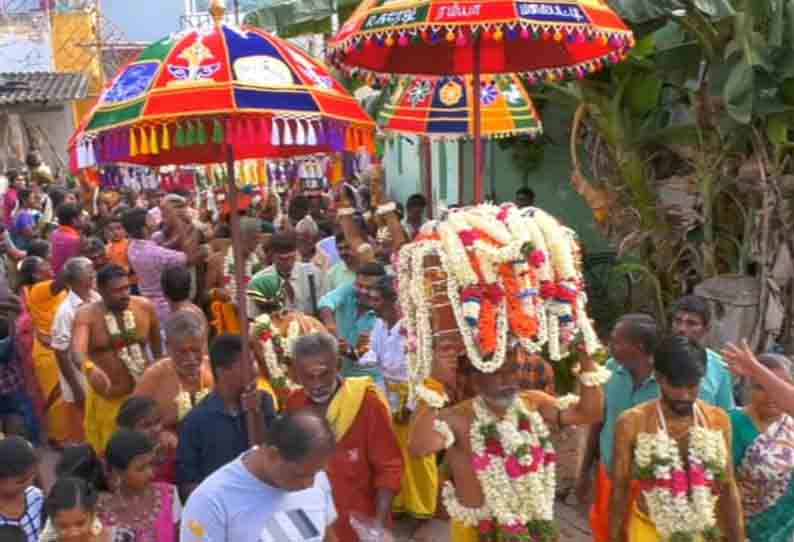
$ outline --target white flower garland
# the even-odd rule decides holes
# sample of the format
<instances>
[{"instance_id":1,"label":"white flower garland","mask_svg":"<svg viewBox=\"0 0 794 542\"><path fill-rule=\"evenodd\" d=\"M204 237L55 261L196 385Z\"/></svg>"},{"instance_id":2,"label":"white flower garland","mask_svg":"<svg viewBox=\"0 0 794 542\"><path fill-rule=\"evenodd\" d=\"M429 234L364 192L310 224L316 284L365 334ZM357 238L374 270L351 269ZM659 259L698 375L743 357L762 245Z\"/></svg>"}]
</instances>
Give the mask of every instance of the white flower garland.
<instances>
[{"instance_id":1,"label":"white flower garland","mask_svg":"<svg viewBox=\"0 0 794 542\"><path fill-rule=\"evenodd\" d=\"M433 429L442 436L444 437L444 449L449 449L454 445L455 441L455 436L447 422L436 418L433 423Z\"/></svg>"},{"instance_id":2,"label":"white flower garland","mask_svg":"<svg viewBox=\"0 0 794 542\"><path fill-rule=\"evenodd\" d=\"M388 203L379 205L377 208L376 213L377 216L382 216L392 212L396 212L397 208L396 203L392 201Z\"/></svg>"},{"instance_id":3,"label":"white flower garland","mask_svg":"<svg viewBox=\"0 0 794 542\"><path fill-rule=\"evenodd\" d=\"M237 286L235 272L235 262L233 249L231 246L228 250L224 260L224 278L225 286L230 297L231 303L237 303ZM261 263L255 251L249 255L245 262L244 269L244 279L250 282L254 274L256 269Z\"/></svg>"},{"instance_id":4,"label":"white flower garland","mask_svg":"<svg viewBox=\"0 0 794 542\"><path fill-rule=\"evenodd\" d=\"M492 514L489 508L485 506L478 508L467 507L458 501L454 486L451 481L446 481L442 488L442 501L450 517L460 522L467 527L477 527L480 521L486 520L491 518Z\"/></svg>"},{"instance_id":5,"label":"white flower garland","mask_svg":"<svg viewBox=\"0 0 794 542\"><path fill-rule=\"evenodd\" d=\"M727 469L727 450L722 430L711 430L697 423L699 411L696 404L696 425L690 430L688 468L684 467L678 443L668 434L660 406L659 415L662 426L656 434L642 433L638 435L634 453L635 467L639 470L641 478L648 479L648 472L653 483L651 488L643 491L650 518L665 542L675 536L679 540L695 541L707 533L713 533L716 528L716 507L719 498L714 486Z\"/></svg>"},{"instance_id":6,"label":"white flower garland","mask_svg":"<svg viewBox=\"0 0 794 542\"><path fill-rule=\"evenodd\" d=\"M264 360L266 365L271 383L275 387L282 387L290 391L300 389L300 386L293 382L289 377L287 372L283 367L278 358L273 340L278 333L277 329L269 315L265 314L258 317L252 325L252 331L262 347ZM297 321L293 320L288 327L288 335L286 341L285 355L290 357L292 350L292 345L298 337L300 333L300 325ZM261 339L261 331L257 335L257 330L262 330L266 328L268 329L271 335L268 340ZM276 386L278 382L283 382L283 386Z\"/></svg>"},{"instance_id":7,"label":"white flower garland","mask_svg":"<svg viewBox=\"0 0 794 542\"><path fill-rule=\"evenodd\" d=\"M464 342L469 360L480 372L492 373L502 366L507 353L508 333L508 326L506 304L502 302L497 309L496 330L496 347L491 360L484 360L475 341L473 334L464 317L460 295L460 287L455 279L449 276L447 282L448 296ZM443 265L447 267L447 255L441 250L439 255Z\"/></svg>"},{"instance_id":8,"label":"white flower garland","mask_svg":"<svg viewBox=\"0 0 794 542\"><path fill-rule=\"evenodd\" d=\"M517 226L518 228L526 231L529 236L530 240L537 250L539 250L547 256L546 261L539 267L539 279L541 282L554 280L553 269L551 263L550 253L543 233L533 217L532 209L523 212L513 213L519 215L522 219Z\"/></svg>"},{"instance_id":9,"label":"white flower garland","mask_svg":"<svg viewBox=\"0 0 794 542\"><path fill-rule=\"evenodd\" d=\"M580 292L577 304L580 309L577 319L577 325L582 334L583 341L586 353L590 355L594 354L604 348L603 347L593 327L592 321L583 309L587 306L587 297L583 290Z\"/></svg>"},{"instance_id":10,"label":"white flower garland","mask_svg":"<svg viewBox=\"0 0 794 542\"><path fill-rule=\"evenodd\" d=\"M549 438L549 430L539 413L528 409L517 395L501 420L493 415L481 397L473 399L474 417L470 432L470 438L476 474L481 485L487 506L500 525L524 525L535 520L552 521L556 486L556 472L553 447ZM503 454L491 453L486 448L486 434L494 425ZM520 428L521 420L527 420L529 428Z\"/></svg>"},{"instance_id":11,"label":"white flower garland","mask_svg":"<svg viewBox=\"0 0 794 542\"><path fill-rule=\"evenodd\" d=\"M597 365L596 369L592 371L584 372L579 375L579 380L582 385L588 387L597 387L607 383L611 376L612 372L602 365Z\"/></svg>"},{"instance_id":12,"label":"white flower garland","mask_svg":"<svg viewBox=\"0 0 794 542\"><path fill-rule=\"evenodd\" d=\"M574 394L567 394L563 396L556 399L558 410L565 411L579 403L580 397Z\"/></svg>"},{"instance_id":13,"label":"white flower garland","mask_svg":"<svg viewBox=\"0 0 794 542\"><path fill-rule=\"evenodd\" d=\"M450 401L446 394L442 394L430 389L423 384L419 384L415 386L415 394L416 400L422 401L432 408L441 409Z\"/></svg>"},{"instance_id":14,"label":"white flower garland","mask_svg":"<svg viewBox=\"0 0 794 542\"><path fill-rule=\"evenodd\" d=\"M190 411L197 404L211 391L208 387L197 391L195 395L195 401L191 401L191 395L188 391L182 390L179 392L175 398L175 402L177 407L177 418L180 422Z\"/></svg>"},{"instance_id":15,"label":"white flower garland","mask_svg":"<svg viewBox=\"0 0 794 542\"><path fill-rule=\"evenodd\" d=\"M532 215L534 220L540 229L546 241L551 258L552 265L558 281L576 278L577 274L575 266L573 253L571 249L569 237L562 232L562 227L557 220L547 213L539 208L534 208Z\"/></svg>"},{"instance_id":16,"label":"white flower garland","mask_svg":"<svg viewBox=\"0 0 794 542\"><path fill-rule=\"evenodd\" d=\"M122 312L122 319L124 327L124 334L119 328L118 323L114 315L110 312L105 312L105 320L109 334L111 337L111 344L118 349L118 354L120 359L135 381L139 380L145 370L146 360L140 345L136 340L137 328L134 315L131 310L127 309Z\"/></svg>"}]
</instances>

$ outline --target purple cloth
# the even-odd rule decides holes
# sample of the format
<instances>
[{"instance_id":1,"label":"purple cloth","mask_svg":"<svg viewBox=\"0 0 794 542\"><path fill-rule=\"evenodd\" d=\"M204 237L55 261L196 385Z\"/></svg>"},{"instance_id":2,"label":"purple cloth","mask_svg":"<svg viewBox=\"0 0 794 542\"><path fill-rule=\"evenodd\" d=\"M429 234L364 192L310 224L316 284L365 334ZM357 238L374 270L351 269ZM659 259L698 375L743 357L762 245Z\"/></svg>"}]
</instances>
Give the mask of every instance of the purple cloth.
<instances>
[{"instance_id":1,"label":"purple cloth","mask_svg":"<svg viewBox=\"0 0 794 542\"><path fill-rule=\"evenodd\" d=\"M17 192L15 188L9 188L6 192L3 199L4 211L4 224L7 230L12 230L12 214L17 201Z\"/></svg>"},{"instance_id":2,"label":"purple cloth","mask_svg":"<svg viewBox=\"0 0 794 542\"><path fill-rule=\"evenodd\" d=\"M187 257L185 253L163 248L155 242L150 240L130 239L128 250L129 263L137 278L140 295L149 299L155 304L160 324L163 325L170 312L170 308L161 288L161 275L164 270L170 267L187 265Z\"/></svg>"},{"instance_id":3,"label":"purple cloth","mask_svg":"<svg viewBox=\"0 0 794 542\"><path fill-rule=\"evenodd\" d=\"M25 209L17 213L16 217L14 218L13 229L14 232L19 233L29 228L35 227L37 221L33 211Z\"/></svg>"},{"instance_id":4,"label":"purple cloth","mask_svg":"<svg viewBox=\"0 0 794 542\"><path fill-rule=\"evenodd\" d=\"M58 274L61 271L64 265L69 259L79 256L81 252L81 238L79 233L73 228L66 226L59 226L51 235L51 263L54 274Z\"/></svg>"}]
</instances>

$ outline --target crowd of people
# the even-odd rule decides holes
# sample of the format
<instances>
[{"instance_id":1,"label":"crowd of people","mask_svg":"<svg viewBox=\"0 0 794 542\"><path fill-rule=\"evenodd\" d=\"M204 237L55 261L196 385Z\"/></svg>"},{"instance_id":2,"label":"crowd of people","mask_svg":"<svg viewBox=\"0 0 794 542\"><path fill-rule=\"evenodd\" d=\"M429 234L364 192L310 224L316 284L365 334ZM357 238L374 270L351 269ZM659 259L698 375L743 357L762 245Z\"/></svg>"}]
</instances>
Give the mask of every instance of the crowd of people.
<instances>
[{"instance_id":1,"label":"crowd of people","mask_svg":"<svg viewBox=\"0 0 794 542\"><path fill-rule=\"evenodd\" d=\"M554 452L546 435L563 427L586 426L588 435L575 490L584 503L594 494L591 515L594 541L635 542L665 540L678 529L663 508L692 506L692 522L712 511L719 527L704 540L787 542L794 540L794 393L791 362L780 354L755 355L745 346L727 345L721 354L703 346L712 319L707 301L695 296L683 297L675 306L669 327L675 335L663 338L660 323L644 313L620 317L609 339L608 379L589 355L581 360L578 401L566 404L554 396L554 370L543 358L511 345L504 364L494 372L481 372L465 362L465 352L451 342L433 351L435 368L463 372L470 394L446 408L409 399L407 349L394 265L400 246L420 234L427 217L427 200L418 193L401 205L386 203L380 186L344 185L326 193L286 193L246 199L240 220L241 263L234 259L228 206L211 210L199 193L114 193L88 197L64 187L33 184L23 172L8 172L0 273L0 503L0 542L163 542L362 541L390 539L395 517L411 518L414 540L432 541L425 519L451 517L450 541L492 540L491 520L509 525L510 510L497 509L500 491L514 491L509 479L539 471L538 484L511 499L533 499L533 492L553 491ZM539 455L529 464L503 459L511 447L492 436L507 431L537 436ZM39 464L43 447L58 453L54 484L46 483ZM503 462L505 486L484 484L481 472ZM736 407L737 375L749 384L749 403ZM700 487L719 486L714 498L685 499ZM521 208L534 206L534 193L524 188L515 197ZM249 322L240 322L236 299L243 288ZM473 445L483 419L491 420L482 443ZM250 344L242 344L241 326L250 328ZM552 541L558 535L549 532L531 540ZM658 434L669 440L660 443L645 437ZM243 263L242 285L234 266Z\"/></svg>"}]
</instances>

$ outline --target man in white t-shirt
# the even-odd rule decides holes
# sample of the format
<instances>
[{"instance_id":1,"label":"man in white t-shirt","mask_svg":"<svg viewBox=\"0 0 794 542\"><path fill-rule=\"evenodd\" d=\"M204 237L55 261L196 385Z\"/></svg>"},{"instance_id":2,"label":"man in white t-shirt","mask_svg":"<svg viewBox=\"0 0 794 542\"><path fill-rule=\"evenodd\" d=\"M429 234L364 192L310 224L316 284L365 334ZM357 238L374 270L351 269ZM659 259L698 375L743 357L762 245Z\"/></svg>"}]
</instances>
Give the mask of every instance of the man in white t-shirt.
<instances>
[{"instance_id":1,"label":"man in white t-shirt","mask_svg":"<svg viewBox=\"0 0 794 542\"><path fill-rule=\"evenodd\" d=\"M92 261L84 256L68 259L63 268L66 283L70 290L68 295L57 310L51 333L51 347L55 352L59 370L60 385L63 398L68 407L69 425L74 430L69 432L74 436L82 435L82 421L83 417L85 380L79 367L75 365L70 354L74 319L78 308L84 304L98 301L102 298L95 290L96 275Z\"/></svg>"},{"instance_id":2,"label":"man in white t-shirt","mask_svg":"<svg viewBox=\"0 0 794 542\"><path fill-rule=\"evenodd\" d=\"M325 418L313 411L303 410L279 415L268 429L265 445L253 448L211 475L194 490L187 502L181 521L180 542L336 542L331 526L337 517L330 484L323 470L334 452L335 437Z\"/></svg>"}]
</instances>

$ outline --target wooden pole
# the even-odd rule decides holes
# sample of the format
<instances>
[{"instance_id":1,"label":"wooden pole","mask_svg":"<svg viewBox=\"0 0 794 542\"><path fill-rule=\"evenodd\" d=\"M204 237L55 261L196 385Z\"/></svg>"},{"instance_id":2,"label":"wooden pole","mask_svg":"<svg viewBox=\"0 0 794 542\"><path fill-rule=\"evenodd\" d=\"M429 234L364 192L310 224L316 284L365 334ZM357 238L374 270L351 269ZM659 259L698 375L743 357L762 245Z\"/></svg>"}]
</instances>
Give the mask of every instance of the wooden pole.
<instances>
[{"instance_id":1,"label":"wooden pole","mask_svg":"<svg viewBox=\"0 0 794 542\"><path fill-rule=\"evenodd\" d=\"M239 194L235 177L235 162L233 145L226 144L226 164L228 174L231 236L234 260L236 289L237 299L232 301L236 302L242 343L242 352L241 356L244 370L243 376L245 381L255 384L256 376L253 369L255 363L251 354L249 339L249 325L247 311L247 300L245 278L245 264L241 239L239 208ZM262 411L255 410L246 412L246 422L250 445L262 444L264 440L264 421Z\"/></svg>"},{"instance_id":2,"label":"wooden pole","mask_svg":"<svg viewBox=\"0 0 794 542\"><path fill-rule=\"evenodd\" d=\"M482 155L481 126L481 46L479 36L473 36L473 43L474 66L473 75L473 103L474 170L474 203L478 204L483 202Z\"/></svg>"}]
</instances>

